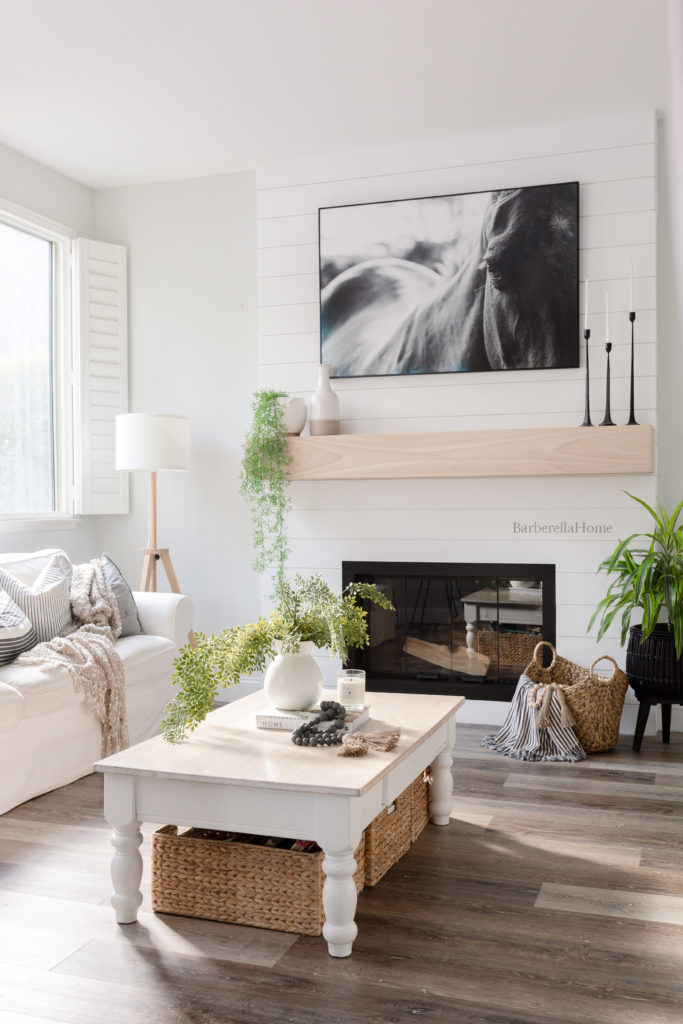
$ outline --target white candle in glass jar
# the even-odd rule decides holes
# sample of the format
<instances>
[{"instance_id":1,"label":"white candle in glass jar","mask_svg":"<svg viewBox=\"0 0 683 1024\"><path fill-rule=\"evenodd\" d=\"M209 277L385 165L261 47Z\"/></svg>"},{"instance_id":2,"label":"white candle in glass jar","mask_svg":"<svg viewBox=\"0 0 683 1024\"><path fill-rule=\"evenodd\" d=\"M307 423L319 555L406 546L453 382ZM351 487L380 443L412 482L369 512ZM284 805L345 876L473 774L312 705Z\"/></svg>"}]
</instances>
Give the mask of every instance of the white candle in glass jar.
<instances>
[{"instance_id":1,"label":"white candle in glass jar","mask_svg":"<svg viewBox=\"0 0 683 1024\"><path fill-rule=\"evenodd\" d=\"M339 672L337 678L337 701L348 709L357 709L363 707L365 702L365 671L360 669L346 669Z\"/></svg>"}]
</instances>

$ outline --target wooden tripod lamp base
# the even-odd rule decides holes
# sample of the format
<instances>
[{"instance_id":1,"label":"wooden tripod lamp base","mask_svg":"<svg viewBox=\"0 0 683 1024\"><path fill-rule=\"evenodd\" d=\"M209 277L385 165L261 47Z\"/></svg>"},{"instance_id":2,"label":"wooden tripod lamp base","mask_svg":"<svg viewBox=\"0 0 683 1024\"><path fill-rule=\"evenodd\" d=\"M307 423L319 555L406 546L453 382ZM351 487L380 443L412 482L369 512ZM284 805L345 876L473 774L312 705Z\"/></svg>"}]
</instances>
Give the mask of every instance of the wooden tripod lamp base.
<instances>
[{"instance_id":1,"label":"wooden tripod lamp base","mask_svg":"<svg viewBox=\"0 0 683 1024\"><path fill-rule=\"evenodd\" d=\"M165 571L172 593L182 594L170 556L169 548L141 548L143 556L142 566L138 590L144 592L156 592L157 586L157 562L160 561ZM190 630L188 634L188 640L192 647L196 646L194 631Z\"/></svg>"},{"instance_id":2,"label":"wooden tripod lamp base","mask_svg":"<svg viewBox=\"0 0 683 1024\"><path fill-rule=\"evenodd\" d=\"M169 548L142 548L143 560L138 590L145 592L150 591L155 592L157 587L157 562L160 561L166 573L172 592L180 594L181 592L176 574L170 557Z\"/></svg>"}]
</instances>

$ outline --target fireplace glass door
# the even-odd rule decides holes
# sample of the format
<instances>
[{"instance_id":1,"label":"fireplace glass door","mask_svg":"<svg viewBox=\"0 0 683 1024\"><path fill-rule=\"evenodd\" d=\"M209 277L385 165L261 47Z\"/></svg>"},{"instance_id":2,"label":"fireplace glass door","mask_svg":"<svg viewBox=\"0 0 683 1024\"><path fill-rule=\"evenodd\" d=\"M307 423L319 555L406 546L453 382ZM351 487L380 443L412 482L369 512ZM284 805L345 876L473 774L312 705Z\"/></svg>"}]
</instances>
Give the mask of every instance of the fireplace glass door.
<instances>
[{"instance_id":1,"label":"fireplace glass door","mask_svg":"<svg viewBox=\"0 0 683 1024\"><path fill-rule=\"evenodd\" d=\"M368 603L369 647L353 656L353 664L366 670L369 689L417 692L460 692L491 699L508 698L540 639L555 640L554 565L445 565L430 563L343 563L344 583L356 580L374 582L392 602L396 611L390 612Z\"/></svg>"}]
</instances>

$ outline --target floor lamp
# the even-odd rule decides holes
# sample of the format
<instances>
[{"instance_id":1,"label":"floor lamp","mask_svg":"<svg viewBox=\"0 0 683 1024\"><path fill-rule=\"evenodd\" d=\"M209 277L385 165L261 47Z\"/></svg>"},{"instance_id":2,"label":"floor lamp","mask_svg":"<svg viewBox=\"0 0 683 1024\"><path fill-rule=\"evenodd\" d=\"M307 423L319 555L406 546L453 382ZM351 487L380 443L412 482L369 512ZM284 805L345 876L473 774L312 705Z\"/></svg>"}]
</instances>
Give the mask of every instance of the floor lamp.
<instances>
[{"instance_id":1,"label":"floor lamp","mask_svg":"<svg viewBox=\"0 0 683 1024\"><path fill-rule=\"evenodd\" d=\"M181 416L134 413L116 415L116 469L131 471L145 470L151 473L149 521L149 546L142 549L143 558L139 587L140 591L156 591L157 577L157 562L162 561L172 592L181 593L168 548L157 547L157 472L168 470L188 470L190 466L190 420Z\"/></svg>"}]
</instances>

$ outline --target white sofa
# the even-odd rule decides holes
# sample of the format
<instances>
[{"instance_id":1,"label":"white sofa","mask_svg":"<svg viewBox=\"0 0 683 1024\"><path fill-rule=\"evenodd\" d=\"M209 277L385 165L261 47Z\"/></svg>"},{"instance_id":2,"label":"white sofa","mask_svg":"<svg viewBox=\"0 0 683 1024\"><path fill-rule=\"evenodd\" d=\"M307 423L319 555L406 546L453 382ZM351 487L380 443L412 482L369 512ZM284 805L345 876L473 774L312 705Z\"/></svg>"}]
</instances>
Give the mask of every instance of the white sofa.
<instances>
[{"instance_id":1,"label":"white sofa","mask_svg":"<svg viewBox=\"0 0 683 1024\"><path fill-rule=\"evenodd\" d=\"M94 762L101 757L101 728L98 720L85 704L82 693L77 693L67 670L24 666L12 662L0 667L0 814L40 794L65 785L92 772ZM122 659L125 671L126 701L130 743L134 744L158 732L166 704L175 695L171 680L173 663L180 646L186 643L193 619L193 609L189 598L178 594L134 592L134 596L144 633L117 639L116 648Z\"/></svg>"}]
</instances>

